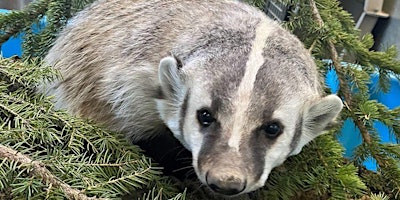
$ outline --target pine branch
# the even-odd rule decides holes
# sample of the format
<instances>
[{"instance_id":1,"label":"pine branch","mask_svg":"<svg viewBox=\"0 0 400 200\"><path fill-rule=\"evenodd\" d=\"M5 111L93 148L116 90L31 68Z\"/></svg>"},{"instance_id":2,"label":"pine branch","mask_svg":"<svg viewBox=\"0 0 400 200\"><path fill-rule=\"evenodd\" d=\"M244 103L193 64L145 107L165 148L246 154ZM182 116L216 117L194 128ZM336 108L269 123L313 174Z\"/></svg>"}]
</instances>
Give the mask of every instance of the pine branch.
<instances>
[{"instance_id":1,"label":"pine branch","mask_svg":"<svg viewBox=\"0 0 400 200\"><path fill-rule=\"evenodd\" d=\"M341 90L344 98L344 102L347 109L351 111L356 109L356 105L354 105L352 93L347 81L345 77L346 75L344 71L344 67L341 65L339 56L333 41L328 39L327 43L329 51L331 55L332 62L338 76L340 90ZM352 118L359 129L361 133L364 142L369 145L372 145L372 140L369 133L368 128L366 127L361 119L354 115L351 115ZM314 18L320 27L324 27L324 22L321 16L314 0L310 0L310 5L312 12ZM385 166L385 164L381 157L373 152L371 152L373 156L377 161L380 166Z\"/></svg>"},{"instance_id":2,"label":"pine branch","mask_svg":"<svg viewBox=\"0 0 400 200\"><path fill-rule=\"evenodd\" d=\"M94 200L99 198L93 197L89 197L82 193L81 191L74 189L60 180L49 171L46 168L43 163L33 160L27 156L12 149L1 144L0 145L0 158L8 159L19 163L23 166L28 166L32 167L32 171L33 175L38 177L42 179L43 183L50 183L52 186L59 187L63 190L69 199L76 200Z\"/></svg>"},{"instance_id":3,"label":"pine branch","mask_svg":"<svg viewBox=\"0 0 400 200\"><path fill-rule=\"evenodd\" d=\"M149 158L143 156L137 147L128 144L122 135L104 130L86 120L77 118L69 115L63 111L54 110L51 99L35 93L35 86L43 80L49 80L57 76L52 67L40 65L36 62L23 62L0 59L0 145L13 148L14 152L7 155L20 155L15 152L29 157L25 160L29 165L19 160L5 159L0 154L0 199L6 198L25 199L38 199L81 198L69 195L65 192L62 184L57 185L49 180L49 175L44 176L38 172L52 173L50 177L67 185L89 198L93 196L101 198L120 198L127 195L143 194L153 188L158 191L163 188L162 198L169 198L174 197L180 192L172 185L161 180L169 180L166 176L162 179L160 169L153 164ZM44 169L35 169L41 165Z\"/></svg>"}]
</instances>

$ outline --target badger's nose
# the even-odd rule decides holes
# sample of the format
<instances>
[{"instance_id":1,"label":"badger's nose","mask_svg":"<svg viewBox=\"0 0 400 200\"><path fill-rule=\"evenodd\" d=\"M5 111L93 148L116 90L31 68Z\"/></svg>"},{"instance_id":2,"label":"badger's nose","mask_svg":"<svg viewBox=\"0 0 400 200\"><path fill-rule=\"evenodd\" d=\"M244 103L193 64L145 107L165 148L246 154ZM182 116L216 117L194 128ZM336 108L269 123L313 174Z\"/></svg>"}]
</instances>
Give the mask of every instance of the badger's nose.
<instances>
[{"instance_id":1,"label":"badger's nose","mask_svg":"<svg viewBox=\"0 0 400 200\"><path fill-rule=\"evenodd\" d=\"M227 171L221 171L211 170L206 173L206 181L209 187L215 192L226 195L235 195L245 190L246 185L246 181L244 177L239 175L238 173L231 173Z\"/></svg>"}]
</instances>

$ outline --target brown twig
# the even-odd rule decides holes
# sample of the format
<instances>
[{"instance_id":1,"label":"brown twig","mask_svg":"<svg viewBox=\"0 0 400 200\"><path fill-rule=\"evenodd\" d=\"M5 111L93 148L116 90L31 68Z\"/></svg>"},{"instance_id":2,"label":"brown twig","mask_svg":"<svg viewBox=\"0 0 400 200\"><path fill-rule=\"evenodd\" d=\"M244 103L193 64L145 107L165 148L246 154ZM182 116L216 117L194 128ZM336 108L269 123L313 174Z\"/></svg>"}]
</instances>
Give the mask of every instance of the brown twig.
<instances>
[{"instance_id":1,"label":"brown twig","mask_svg":"<svg viewBox=\"0 0 400 200\"><path fill-rule=\"evenodd\" d=\"M32 160L31 158L10 148L0 144L0 157L14 161L24 165L28 165L32 167L32 172L34 176L41 178L43 183L48 183L52 185L52 187L58 187L62 189L66 195L68 199L77 200L96 200L99 198L93 197L89 197L84 194L80 191L72 188L72 187L65 183L60 180L55 176L48 170L46 168L41 162Z\"/></svg>"}]
</instances>

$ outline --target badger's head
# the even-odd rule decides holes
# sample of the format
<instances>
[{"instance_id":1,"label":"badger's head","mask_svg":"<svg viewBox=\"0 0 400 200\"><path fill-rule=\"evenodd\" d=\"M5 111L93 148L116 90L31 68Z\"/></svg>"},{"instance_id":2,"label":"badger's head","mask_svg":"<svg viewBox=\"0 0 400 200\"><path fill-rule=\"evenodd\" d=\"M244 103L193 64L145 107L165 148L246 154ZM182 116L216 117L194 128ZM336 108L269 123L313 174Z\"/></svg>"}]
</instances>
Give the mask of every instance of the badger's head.
<instances>
[{"instance_id":1,"label":"badger's head","mask_svg":"<svg viewBox=\"0 0 400 200\"><path fill-rule=\"evenodd\" d=\"M317 72L310 56L302 51L297 53L298 48L303 48L296 39L290 47L285 47L287 38L280 41L279 37L256 36L253 43L248 49L240 49L236 52L216 52L208 57L194 57L182 63L174 57L166 57L160 61L159 70L159 78L161 86L162 98L157 100L157 107L163 120L184 146L192 152L193 158L193 165L199 179L217 193L228 195L237 195L255 190L263 186L273 168L283 163L288 157L299 153L304 145L322 133L337 116L342 108L342 101L336 95L321 96L321 90Z\"/></svg>"}]
</instances>

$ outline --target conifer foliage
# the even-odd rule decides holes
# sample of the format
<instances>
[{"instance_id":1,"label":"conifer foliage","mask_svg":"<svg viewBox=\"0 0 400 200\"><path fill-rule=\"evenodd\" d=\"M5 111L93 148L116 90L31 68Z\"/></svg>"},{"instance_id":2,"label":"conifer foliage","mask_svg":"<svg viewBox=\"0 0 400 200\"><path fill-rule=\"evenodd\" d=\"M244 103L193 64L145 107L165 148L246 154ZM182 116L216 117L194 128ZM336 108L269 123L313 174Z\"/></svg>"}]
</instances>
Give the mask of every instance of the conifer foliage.
<instances>
[{"instance_id":1,"label":"conifer foliage","mask_svg":"<svg viewBox=\"0 0 400 200\"><path fill-rule=\"evenodd\" d=\"M197 182L186 184L186 191L178 182L162 175L160 169L136 147L127 143L120 134L107 131L86 120L73 117L62 111L54 110L50 98L35 93L35 87L39 81L54 79L58 74L49 67L42 64L41 60L68 19L94 0L36 0L23 10L0 16L0 44L11 37L24 33L24 53L23 60L13 59L0 59L0 199L132 199L222 199L214 196ZM356 150L352 159L343 159L343 147L336 139L341 127L341 122L334 129L307 145L301 154L291 157L281 166L273 170L264 188L247 195L240 196L235 199L400 199L400 148L398 144L381 143L379 136L373 125L377 120L388 126L395 138L400 139L400 108L390 110L382 104L369 99L370 76L379 71L379 88L386 93L390 86L390 76L400 76L400 62L395 59L397 52L393 46L382 52L369 51L373 43L372 37L368 35L360 39L351 16L340 7L336 0L282 0L288 5L294 8L288 20L283 25L297 35L313 55L323 76L329 69L335 71L338 76L339 89L338 94L343 100L345 107L340 120L351 119L360 131L363 142ZM377 172L366 170L361 163L369 157L374 158L379 166ZM249 0L249 3L263 7L263 0ZM46 20L46 26L42 27L40 20Z\"/></svg>"},{"instance_id":2,"label":"conifer foliage","mask_svg":"<svg viewBox=\"0 0 400 200\"><path fill-rule=\"evenodd\" d=\"M139 190L146 191L162 189L156 185L165 184L160 175L160 170L134 146L127 143L124 138L110 132L105 131L85 120L72 117L62 111L55 111L49 98L35 93L35 84L42 79L51 79L58 75L50 67L41 65L2 59L0 63L0 112L1 119L0 134L0 199L50 199L67 197L69 199L77 199L114 198L133 193ZM176 195L176 191L168 191L168 187L164 187L164 195Z\"/></svg>"}]
</instances>

